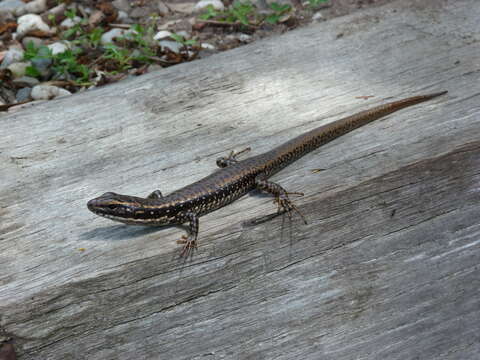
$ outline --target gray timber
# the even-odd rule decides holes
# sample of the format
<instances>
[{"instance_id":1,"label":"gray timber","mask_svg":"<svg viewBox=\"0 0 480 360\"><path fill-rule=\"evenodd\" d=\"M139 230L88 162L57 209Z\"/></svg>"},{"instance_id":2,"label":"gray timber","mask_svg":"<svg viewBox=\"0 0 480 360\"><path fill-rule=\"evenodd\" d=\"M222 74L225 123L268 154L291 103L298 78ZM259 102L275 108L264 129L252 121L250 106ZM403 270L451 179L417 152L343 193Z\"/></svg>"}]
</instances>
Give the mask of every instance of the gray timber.
<instances>
[{"instance_id":1,"label":"gray timber","mask_svg":"<svg viewBox=\"0 0 480 360\"><path fill-rule=\"evenodd\" d=\"M476 0L425 1L403 0L290 32L199 61L184 64L102 88L0 116L0 336L13 338L20 359L474 359L480 358L480 2ZM270 197L253 194L200 219L200 248L191 261L177 260L183 228L148 229L117 224L87 212L86 201L107 191L143 196L158 188L165 194L215 171L216 157L251 146L255 155L309 129L386 101L446 89L450 94L407 109L359 129L302 158L272 179L287 189L307 194L295 200L310 222L304 226L297 216L291 223L280 217L253 227L247 221L275 210Z\"/></svg>"}]
</instances>

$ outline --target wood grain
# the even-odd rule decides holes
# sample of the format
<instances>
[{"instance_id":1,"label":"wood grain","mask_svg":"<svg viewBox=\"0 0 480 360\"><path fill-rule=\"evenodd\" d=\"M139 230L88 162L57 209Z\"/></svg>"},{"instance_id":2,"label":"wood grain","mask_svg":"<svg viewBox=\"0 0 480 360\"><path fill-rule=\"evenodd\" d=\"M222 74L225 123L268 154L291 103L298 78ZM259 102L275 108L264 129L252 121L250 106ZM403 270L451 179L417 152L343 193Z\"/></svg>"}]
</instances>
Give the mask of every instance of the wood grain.
<instances>
[{"instance_id":1,"label":"wood grain","mask_svg":"<svg viewBox=\"0 0 480 360\"><path fill-rule=\"evenodd\" d=\"M475 359L480 351L480 220L480 123L479 2L474 0L430 1L404 0L298 30L204 59L135 78L118 84L42 104L0 117L0 318L0 333L13 338L20 359L331 359ZM291 223L280 218L252 227L247 221L275 210L270 198L253 194L200 219L200 251L187 263L177 259L179 248L175 241L185 232L181 228L149 229L119 225L87 212L86 201L107 191L143 196L158 188L167 193L213 172L216 157L251 145L254 155L319 125L390 100L440 90L450 90L448 95L389 116L343 137L296 162L272 179L288 189L307 194L296 201L310 223L305 227L298 218Z\"/></svg>"}]
</instances>

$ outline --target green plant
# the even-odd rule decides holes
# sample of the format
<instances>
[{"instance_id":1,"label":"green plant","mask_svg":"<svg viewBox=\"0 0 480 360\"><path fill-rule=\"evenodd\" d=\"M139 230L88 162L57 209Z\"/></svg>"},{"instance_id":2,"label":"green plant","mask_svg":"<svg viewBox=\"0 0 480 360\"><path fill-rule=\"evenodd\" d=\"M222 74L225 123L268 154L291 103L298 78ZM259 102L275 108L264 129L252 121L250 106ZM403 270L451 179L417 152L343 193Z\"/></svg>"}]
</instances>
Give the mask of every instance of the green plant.
<instances>
[{"instance_id":1,"label":"green plant","mask_svg":"<svg viewBox=\"0 0 480 360\"><path fill-rule=\"evenodd\" d=\"M214 9L213 5L209 5L205 8L205 12L203 14L199 15L199 19L204 20L208 20L217 16L222 13Z\"/></svg>"},{"instance_id":2,"label":"green plant","mask_svg":"<svg viewBox=\"0 0 480 360\"><path fill-rule=\"evenodd\" d=\"M82 84L88 81L91 74L91 70L88 66L79 63L77 59L78 55L83 51L79 49L75 50L67 50L64 52L53 55L51 50L47 46L43 45L36 47L33 42L29 42L26 46L24 54L24 59L32 62L32 64L26 68L26 75L37 78L41 76L40 71L33 64L35 60L44 59L50 59L54 78L65 78L69 79L72 78L78 84Z\"/></svg>"},{"instance_id":3,"label":"green plant","mask_svg":"<svg viewBox=\"0 0 480 360\"><path fill-rule=\"evenodd\" d=\"M76 14L76 10L75 8L71 8L66 10L65 9L64 15L68 18L72 20L75 18Z\"/></svg>"},{"instance_id":4,"label":"green plant","mask_svg":"<svg viewBox=\"0 0 480 360\"><path fill-rule=\"evenodd\" d=\"M52 26L56 27L57 25L56 20L56 16L53 14L48 14L47 18L49 22L50 22Z\"/></svg>"},{"instance_id":5,"label":"green plant","mask_svg":"<svg viewBox=\"0 0 480 360\"><path fill-rule=\"evenodd\" d=\"M87 38L89 43L94 47L98 47L100 43L101 37L104 32L105 31L101 28L99 27L93 29L88 33L86 34L86 38Z\"/></svg>"},{"instance_id":6,"label":"green plant","mask_svg":"<svg viewBox=\"0 0 480 360\"><path fill-rule=\"evenodd\" d=\"M25 48L24 55L24 60L32 60L36 58L49 58L52 56L51 51L48 47L44 45L41 45L37 48L33 42L34 41L29 41L26 46Z\"/></svg>"},{"instance_id":7,"label":"green plant","mask_svg":"<svg viewBox=\"0 0 480 360\"><path fill-rule=\"evenodd\" d=\"M265 21L271 24L276 24L282 16L290 11L291 11L291 6L287 4L279 4L274 2L270 4L270 8L272 9L273 13L269 15L265 18Z\"/></svg>"},{"instance_id":8,"label":"green plant","mask_svg":"<svg viewBox=\"0 0 480 360\"><path fill-rule=\"evenodd\" d=\"M69 40L77 44L84 44L88 42L87 40L90 34L93 33L99 37L100 37L103 32L103 28L96 28L87 33L88 20L82 17L80 21L73 20L77 17L75 8L70 8L72 9L67 9L64 13L66 17L70 19L74 22L73 26L63 31L61 35L63 39Z\"/></svg>"},{"instance_id":9,"label":"green plant","mask_svg":"<svg viewBox=\"0 0 480 360\"><path fill-rule=\"evenodd\" d=\"M130 47L136 48L140 48L144 51L150 52L150 50L154 45L156 43L153 39L155 32L154 26L150 26L146 28L138 24L134 24L130 29L134 31L127 32L123 37L124 41L125 40L132 43Z\"/></svg>"},{"instance_id":10,"label":"green plant","mask_svg":"<svg viewBox=\"0 0 480 360\"><path fill-rule=\"evenodd\" d=\"M53 63L52 68L54 72L56 77L69 78L73 75L76 83L79 84L87 83L91 74L91 69L87 66L83 64L78 63L77 57L81 52L81 50L71 50L69 49L64 52L60 53L53 56Z\"/></svg>"},{"instance_id":11,"label":"green plant","mask_svg":"<svg viewBox=\"0 0 480 360\"><path fill-rule=\"evenodd\" d=\"M308 0L308 6L312 8L315 8L327 2L329 0Z\"/></svg>"},{"instance_id":12,"label":"green plant","mask_svg":"<svg viewBox=\"0 0 480 360\"><path fill-rule=\"evenodd\" d=\"M222 21L228 23L236 23L238 22L244 25L249 25L256 22L258 15L257 17L255 6L249 1L241 2L243 1L235 1L227 10L223 11L218 11L214 9L212 5L208 5L205 10L205 12L198 17L203 20L207 20L215 18L219 21Z\"/></svg>"},{"instance_id":13,"label":"green plant","mask_svg":"<svg viewBox=\"0 0 480 360\"><path fill-rule=\"evenodd\" d=\"M102 27L89 28L87 19L82 19L70 28L65 30L60 34L61 38L68 39L70 45L68 50L54 55L46 45L35 46L33 42L27 43L23 58L33 63L26 70L26 74L33 77L40 78L47 76L54 79L66 79L74 82L78 85L85 85L95 83L94 76L97 71L108 74L114 74L134 68L140 68L146 64L150 64L155 61L165 62L161 57L163 53L162 49L154 38L155 32L155 24L142 26L138 24L132 25L131 29L124 36L117 38L114 43L102 45L101 40L104 31ZM183 45L185 49L196 44L196 39L186 39L181 35L173 34L172 38ZM76 16L76 9L70 9L64 12L67 17L73 20ZM44 66L48 66L48 72L44 71ZM40 63L40 59L49 59ZM42 69L36 67L42 65ZM177 62L183 61L180 58Z\"/></svg>"},{"instance_id":14,"label":"green plant","mask_svg":"<svg viewBox=\"0 0 480 360\"><path fill-rule=\"evenodd\" d=\"M194 39L186 39L182 36L175 33L173 33L169 36L173 39L181 44L185 46L192 46L196 44L198 42Z\"/></svg>"},{"instance_id":15,"label":"green plant","mask_svg":"<svg viewBox=\"0 0 480 360\"><path fill-rule=\"evenodd\" d=\"M62 33L62 38L65 39L72 39L81 29L80 25L78 24L76 24L70 28L66 30Z\"/></svg>"},{"instance_id":16,"label":"green plant","mask_svg":"<svg viewBox=\"0 0 480 360\"><path fill-rule=\"evenodd\" d=\"M52 59L52 52L47 46L43 45L36 47L34 43L31 41L26 44L24 55L24 60L30 61L34 61L42 59ZM33 65L31 65L26 68L25 73L28 77L29 76L37 78L41 76L40 71Z\"/></svg>"},{"instance_id":17,"label":"green plant","mask_svg":"<svg viewBox=\"0 0 480 360\"><path fill-rule=\"evenodd\" d=\"M152 63L152 59L155 58L158 47L158 42L154 40L155 28L153 25L145 27L135 23L130 29L134 31L127 32L124 36L117 40L118 45L116 50L114 47L110 47L108 51L116 51L116 54L111 53L113 59L117 59L122 65L125 68L133 67L137 63L143 64L148 63ZM128 49L128 56L124 56L122 57L123 51L119 50L118 46L124 49Z\"/></svg>"},{"instance_id":18,"label":"green plant","mask_svg":"<svg viewBox=\"0 0 480 360\"><path fill-rule=\"evenodd\" d=\"M128 70L131 66L130 62L131 62L130 52L128 49L120 47L114 44L106 44L104 47L105 53L101 56L105 59L112 60L116 62L121 70Z\"/></svg>"},{"instance_id":19,"label":"green plant","mask_svg":"<svg viewBox=\"0 0 480 360\"><path fill-rule=\"evenodd\" d=\"M237 21L245 25L249 25L249 16L255 14L255 8L253 4L248 1L246 2L235 1L232 6L229 10L227 16L227 22L235 22Z\"/></svg>"}]
</instances>

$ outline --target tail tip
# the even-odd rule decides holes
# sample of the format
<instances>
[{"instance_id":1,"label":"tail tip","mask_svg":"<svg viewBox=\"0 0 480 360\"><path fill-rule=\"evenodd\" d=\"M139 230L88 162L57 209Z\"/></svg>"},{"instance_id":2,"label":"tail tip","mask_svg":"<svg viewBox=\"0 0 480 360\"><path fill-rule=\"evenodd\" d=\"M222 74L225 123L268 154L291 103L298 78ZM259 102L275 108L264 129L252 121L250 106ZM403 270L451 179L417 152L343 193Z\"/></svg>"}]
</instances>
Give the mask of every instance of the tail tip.
<instances>
[{"instance_id":1,"label":"tail tip","mask_svg":"<svg viewBox=\"0 0 480 360\"><path fill-rule=\"evenodd\" d=\"M430 94L430 95L427 96L430 98L432 98L443 95L449 93L447 92L449 91L445 90L443 91L442 91Z\"/></svg>"}]
</instances>

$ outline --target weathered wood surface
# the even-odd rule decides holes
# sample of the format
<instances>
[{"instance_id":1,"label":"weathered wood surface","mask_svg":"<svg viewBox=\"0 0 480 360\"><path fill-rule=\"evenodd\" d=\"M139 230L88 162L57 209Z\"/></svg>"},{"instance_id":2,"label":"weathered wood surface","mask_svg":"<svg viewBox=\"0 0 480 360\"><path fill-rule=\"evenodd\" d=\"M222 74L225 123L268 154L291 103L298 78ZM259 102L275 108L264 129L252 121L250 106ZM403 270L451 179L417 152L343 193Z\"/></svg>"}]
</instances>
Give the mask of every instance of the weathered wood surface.
<instances>
[{"instance_id":1,"label":"weathered wood surface","mask_svg":"<svg viewBox=\"0 0 480 360\"><path fill-rule=\"evenodd\" d=\"M480 2L474 0L450 1L403 1L295 31L196 62L180 66L1 117L0 236L0 330L13 338L22 359L320 359L476 359L480 350L480 61ZM281 218L250 228L244 222L275 209L269 197L248 196L227 207L201 218L200 247L193 260L184 263L175 259L179 249L175 241L185 232L178 228L156 230L118 225L87 212L85 202L107 190L143 196L158 188L167 193L214 171L216 156L251 145L257 154L306 130L387 100L446 89L448 95L403 111L354 132L301 159L273 179L288 189L307 193L297 203L310 222L306 227L298 219L283 227ZM356 96L375 95L366 101Z\"/></svg>"}]
</instances>

